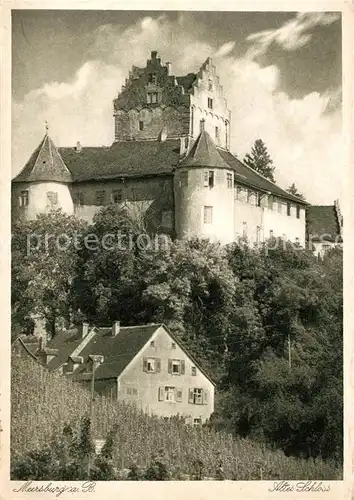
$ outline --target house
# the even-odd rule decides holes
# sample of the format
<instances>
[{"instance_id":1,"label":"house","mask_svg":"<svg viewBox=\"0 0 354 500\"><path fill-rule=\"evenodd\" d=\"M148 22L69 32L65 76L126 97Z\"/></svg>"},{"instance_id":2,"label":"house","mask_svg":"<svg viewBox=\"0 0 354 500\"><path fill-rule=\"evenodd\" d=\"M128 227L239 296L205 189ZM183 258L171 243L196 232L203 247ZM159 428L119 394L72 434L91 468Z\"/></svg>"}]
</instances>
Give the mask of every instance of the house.
<instances>
[{"instance_id":1,"label":"house","mask_svg":"<svg viewBox=\"0 0 354 500\"><path fill-rule=\"evenodd\" d=\"M174 335L162 324L122 327L117 320L112 327L90 328L86 322L81 328L58 333L49 343L41 345L34 353L37 359L49 369L60 373L90 387L94 376L94 388L97 393L122 401L135 404L146 413L164 417L179 415L194 424L203 423L208 420L214 409L214 382Z\"/></svg>"},{"instance_id":2,"label":"house","mask_svg":"<svg viewBox=\"0 0 354 500\"><path fill-rule=\"evenodd\" d=\"M231 115L216 68L210 57L203 63L198 72L175 77L170 63L163 64L157 52L153 50L144 68L134 66L113 104L114 128L114 142L108 147L85 147L78 143L69 147L56 148L46 129L45 136L22 170L12 181L12 215L14 219L34 219L39 214L59 207L68 214L73 214L90 222L97 211L107 204L129 204L141 212L149 229L156 233L164 233L176 238L207 237L227 244L244 237L251 243L260 243L272 237L281 237L305 246L305 209L308 203L284 190L247 166L230 152L230 129Z\"/></svg>"},{"instance_id":3,"label":"house","mask_svg":"<svg viewBox=\"0 0 354 500\"><path fill-rule=\"evenodd\" d=\"M306 231L308 248L313 250L314 254L322 258L327 251L337 246L341 246L343 242L343 217L340 208L339 201L335 200L333 205L325 206L316 206L312 205L307 207L306 224Z\"/></svg>"}]
</instances>

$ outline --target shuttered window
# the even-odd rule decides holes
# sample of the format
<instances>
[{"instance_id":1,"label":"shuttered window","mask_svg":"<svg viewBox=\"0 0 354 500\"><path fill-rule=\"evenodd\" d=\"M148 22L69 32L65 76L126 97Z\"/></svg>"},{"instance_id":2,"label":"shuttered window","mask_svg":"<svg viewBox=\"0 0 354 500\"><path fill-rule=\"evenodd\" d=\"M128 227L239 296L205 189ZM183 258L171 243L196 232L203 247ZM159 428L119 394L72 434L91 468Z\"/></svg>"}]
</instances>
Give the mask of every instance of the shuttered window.
<instances>
[{"instance_id":1,"label":"shuttered window","mask_svg":"<svg viewBox=\"0 0 354 500\"><path fill-rule=\"evenodd\" d=\"M192 404L196 404L200 405L204 404L208 404L208 392L206 389L198 388L190 388L188 394L188 402Z\"/></svg>"},{"instance_id":2,"label":"shuttered window","mask_svg":"<svg viewBox=\"0 0 354 500\"><path fill-rule=\"evenodd\" d=\"M180 375L185 373L185 362L184 360L170 359L168 361L168 373L175 375Z\"/></svg>"},{"instance_id":3,"label":"shuttered window","mask_svg":"<svg viewBox=\"0 0 354 500\"><path fill-rule=\"evenodd\" d=\"M150 373L160 372L161 370L161 360L160 358L150 357L144 357L143 360L143 371Z\"/></svg>"},{"instance_id":4,"label":"shuttered window","mask_svg":"<svg viewBox=\"0 0 354 500\"><path fill-rule=\"evenodd\" d=\"M28 190L25 190L21 191L19 200L20 206L28 206L29 202L29 194Z\"/></svg>"}]
</instances>

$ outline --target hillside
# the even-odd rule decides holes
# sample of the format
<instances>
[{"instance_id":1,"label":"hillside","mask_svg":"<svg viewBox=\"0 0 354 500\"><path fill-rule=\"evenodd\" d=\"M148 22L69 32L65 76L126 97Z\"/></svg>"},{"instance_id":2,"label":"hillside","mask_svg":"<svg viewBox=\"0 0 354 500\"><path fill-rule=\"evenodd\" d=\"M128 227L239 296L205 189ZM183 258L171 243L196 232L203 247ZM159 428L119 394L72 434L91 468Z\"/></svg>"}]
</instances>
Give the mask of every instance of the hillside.
<instances>
[{"instance_id":1,"label":"hillside","mask_svg":"<svg viewBox=\"0 0 354 500\"><path fill-rule=\"evenodd\" d=\"M197 459L202 460L204 476L215 477L215 472L221 460L226 479L242 480L275 479L339 479L340 471L330 464L318 459L307 460L287 457L280 451L267 448L247 439L235 439L231 435L208 428L193 428L178 422L167 422L162 419L146 416L134 408L105 398L97 397L95 402L94 419L95 439L103 437L117 423L113 456L114 466L118 469L130 468L134 464L145 468L157 452L163 452L176 479L191 472ZM67 379L49 372L33 360L14 357L12 361L12 405L11 442L12 468L27 451L37 450L49 444L53 436L59 436L66 423L71 423L73 429L77 428L80 418L89 412L89 392Z\"/></svg>"}]
</instances>

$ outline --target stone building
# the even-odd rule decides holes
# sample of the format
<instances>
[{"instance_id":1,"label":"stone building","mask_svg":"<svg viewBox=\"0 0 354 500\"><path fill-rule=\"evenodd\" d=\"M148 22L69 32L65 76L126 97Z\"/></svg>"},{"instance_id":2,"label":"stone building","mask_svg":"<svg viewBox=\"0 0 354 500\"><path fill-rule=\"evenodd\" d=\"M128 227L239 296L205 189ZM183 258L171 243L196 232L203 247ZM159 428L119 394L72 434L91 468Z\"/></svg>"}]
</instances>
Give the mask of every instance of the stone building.
<instances>
[{"instance_id":1,"label":"stone building","mask_svg":"<svg viewBox=\"0 0 354 500\"><path fill-rule=\"evenodd\" d=\"M56 148L47 132L44 138L25 166L12 182L12 218L34 218L38 214L59 206L66 212L90 221L96 212L108 203L129 204L143 214L151 231L169 234L178 238L194 236L211 238L227 243L246 237L251 243L258 243L272 237L281 237L305 245L305 209L307 204L249 168L230 152L230 127L231 115L214 65L209 57L197 73L174 77L170 63L163 64L154 50L144 68L133 67L114 103L115 141L108 147L83 147L79 143L74 147Z\"/></svg>"}]
</instances>

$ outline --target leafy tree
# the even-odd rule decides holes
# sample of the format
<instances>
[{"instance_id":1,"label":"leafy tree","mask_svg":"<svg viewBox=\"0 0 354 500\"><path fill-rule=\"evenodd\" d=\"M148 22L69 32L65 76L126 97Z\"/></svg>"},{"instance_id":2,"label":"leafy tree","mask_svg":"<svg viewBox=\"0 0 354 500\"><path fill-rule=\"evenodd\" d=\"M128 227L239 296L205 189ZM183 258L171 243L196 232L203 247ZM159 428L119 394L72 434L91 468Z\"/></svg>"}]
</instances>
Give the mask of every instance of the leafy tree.
<instances>
[{"instance_id":1,"label":"leafy tree","mask_svg":"<svg viewBox=\"0 0 354 500\"><path fill-rule=\"evenodd\" d=\"M12 227L12 320L24 328L28 334L33 326L32 315L38 315L46 321L47 331L50 336L55 336L58 326L58 320L69 320L72 311L71 302L71 285L76 274L79 261L75 241L79 240L85 225L81 220L65 214L57 209L46 214L42 214L32 221L20 221Z\"/></svg>"},{"instance_id":2,"label":"leafy tree","mask_svg":"<svg viewBox=\"0 0 354 500\"><path fill-rule=\"evenodd\" d=\"M261 139L257 139L254 144L252 148L251 153L247 153L243 161L246 165L250 167L254 170L273 182L275 182L274 173L275 168L273 165L273 161L270 156L268 152L267 148L265 144Z\"/></svg>"},{"instance_id":3,"label":"leafy tree","mask_svg":"<svg viewBox=\"0 0 354 500\"><path fill-rule=\"evenodd\" d=\"M287 192L305 201L305 196L301 193L298 190L294 182L287 188Z\"/></svg>"}]
</instances>

